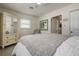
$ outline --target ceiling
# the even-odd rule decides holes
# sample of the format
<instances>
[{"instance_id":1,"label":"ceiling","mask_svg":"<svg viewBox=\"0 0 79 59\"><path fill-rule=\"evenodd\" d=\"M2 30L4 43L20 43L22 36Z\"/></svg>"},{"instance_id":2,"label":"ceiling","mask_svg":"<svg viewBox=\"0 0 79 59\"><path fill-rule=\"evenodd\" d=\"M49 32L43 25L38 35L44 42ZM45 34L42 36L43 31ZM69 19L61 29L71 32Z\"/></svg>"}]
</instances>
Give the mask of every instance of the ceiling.
<instances>
[{"instance_id":1,"label":"ceiling","mask_svg":"<svg viewBox=\"0 0 79 59\"><path fill-rule=\"evenodd\" d=\"M18 12L30 15L37 16L41 16L52 11L56 10L60 8L62 8L66 6L70 5L70 3L43 3L39 4L33 3L0 3L0 7L12 10Z\"/></svg>"}]
</instances>

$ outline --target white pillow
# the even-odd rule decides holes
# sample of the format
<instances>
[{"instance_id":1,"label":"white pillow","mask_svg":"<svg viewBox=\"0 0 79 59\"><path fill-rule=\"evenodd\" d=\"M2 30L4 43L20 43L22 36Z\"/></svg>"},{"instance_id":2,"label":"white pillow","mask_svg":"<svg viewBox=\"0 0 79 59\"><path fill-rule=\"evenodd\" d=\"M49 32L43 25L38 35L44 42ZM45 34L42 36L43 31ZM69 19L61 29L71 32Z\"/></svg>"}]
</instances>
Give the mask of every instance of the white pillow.
<instances>
[{"instance_id":1,"label":"white pillow","mask_svg":"<svg viewBox=\"0 0 79 59\"><path fill-rule=\"evenodd\" d=\"M74 36L72 37L71 37L61 44L57 49L56 54L55 52L54 56L79 56L79 36Z\"/></svg>"},{"instance_id":2,"label":"white pillow","mask_svg":"<svg viewBox=\"0 0 79 59\"><path fill-rule=\"evenodd\" d=\"M31 55L24 45L22 43L18 43L15 47L12 53L12 55L21 56L31 56Z\"/></svg>"}]
</instances>

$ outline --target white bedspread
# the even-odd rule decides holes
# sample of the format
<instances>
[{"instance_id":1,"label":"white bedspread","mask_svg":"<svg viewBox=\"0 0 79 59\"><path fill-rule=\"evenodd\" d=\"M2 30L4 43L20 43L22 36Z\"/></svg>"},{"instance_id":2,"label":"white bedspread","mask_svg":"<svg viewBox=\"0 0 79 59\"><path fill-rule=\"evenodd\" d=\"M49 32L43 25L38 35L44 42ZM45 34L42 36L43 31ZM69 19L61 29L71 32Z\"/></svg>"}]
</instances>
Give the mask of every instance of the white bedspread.
<instances>
[{"instance_id":1,"label":"white bedspread","mask_svg":"<svg viewBox=\"0 0 79 59\"><path fill-rule=\"evenodd\" d=\"M54 34L34 34L36 35L31 35L22 37L19 42L23 44L32 56L50 56L54 54L58 46L64 41L65 41L68 37L64 35ZM24 49L21 50L24 51ZM21 49L16 49L19 50ZM20 48L22 48L21 46ZM19 52L18 51L18 53L19 53ZM23 55L24 55L24 54L23 53Z\"/></svg>"}]
</instances>

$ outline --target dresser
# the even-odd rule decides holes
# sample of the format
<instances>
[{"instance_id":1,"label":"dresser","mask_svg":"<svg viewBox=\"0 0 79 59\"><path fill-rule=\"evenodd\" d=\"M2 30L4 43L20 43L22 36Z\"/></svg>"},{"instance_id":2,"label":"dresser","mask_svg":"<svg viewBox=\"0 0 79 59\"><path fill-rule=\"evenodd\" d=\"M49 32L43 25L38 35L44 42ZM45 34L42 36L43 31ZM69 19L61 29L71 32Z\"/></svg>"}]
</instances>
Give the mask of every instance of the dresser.
<instances>
[{"instance_id":1,"label":"dresser","mask_svg":"<svg viewBox=\"0 0 79 59\"><path fill-rule=\"evenodd\" d=\"M5 12L1 13L0 14L0 46L3 48L6 46L13 44L17 42L18 36L17 30L18 22L17 18L13 15Z\"/></svg>"}]
</instances>

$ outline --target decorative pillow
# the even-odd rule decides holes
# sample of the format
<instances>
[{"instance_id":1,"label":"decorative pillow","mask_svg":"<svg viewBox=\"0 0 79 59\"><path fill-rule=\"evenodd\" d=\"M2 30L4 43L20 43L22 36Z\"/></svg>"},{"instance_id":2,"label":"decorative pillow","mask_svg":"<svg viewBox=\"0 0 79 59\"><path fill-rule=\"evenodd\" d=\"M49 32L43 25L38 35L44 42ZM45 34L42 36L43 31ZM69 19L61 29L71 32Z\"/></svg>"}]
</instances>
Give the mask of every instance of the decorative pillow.
<instances>
[{"instance_id":1,"label":"decorative pillow","mask_svg":"<svg viewBox=\"0 0 79 59\"><path fill-rule=\"evenodd\" d=\"M22 43L18 43L15 47L12 53L13 56L31 56L31 55L24 45Z\"/></svg>"}]
</instances>

